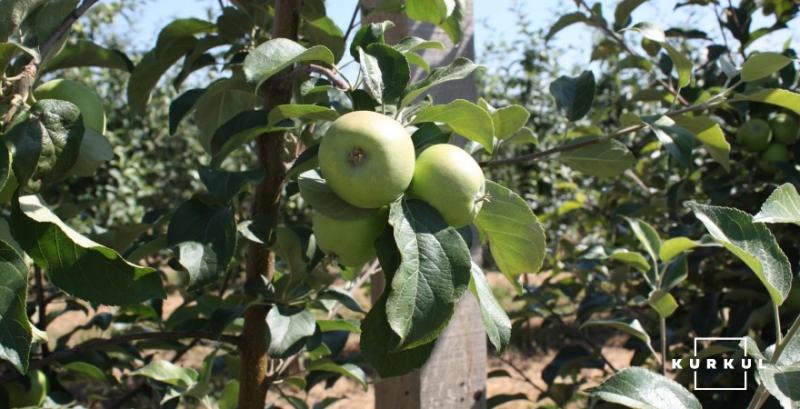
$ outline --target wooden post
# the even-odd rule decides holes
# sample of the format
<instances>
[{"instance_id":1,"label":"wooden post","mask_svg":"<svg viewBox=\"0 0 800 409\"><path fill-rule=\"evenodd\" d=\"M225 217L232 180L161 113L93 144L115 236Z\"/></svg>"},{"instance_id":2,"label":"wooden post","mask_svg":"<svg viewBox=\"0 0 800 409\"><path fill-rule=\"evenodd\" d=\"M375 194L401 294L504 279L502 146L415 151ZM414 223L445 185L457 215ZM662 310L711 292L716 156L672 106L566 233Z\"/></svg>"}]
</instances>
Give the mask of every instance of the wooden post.
<instances>
[{"instance_id":1,"label":"wooden post","mask_svg":"<svg viewBox=\"0 0 800 409\"><path fill-rule=\"evenodd\" d=\"M375 387L375 409L468 408L486 408L486 360L487 350L486 337L477 301L468 291L459 304L449 325L438 339L436 346L427 364L419 370L404 376L379 380ZM409 35L443 42L445 50L426 50L422 56L433 67L447 65L459 56L475 60L472 0L466 0L464 35L462 41L455 46L443 31L430 24L411 21L402 15L377 13L366 17L369 21L392 20L396 25L387 35L387 41L393 43ZM477 99L477 90L474 77L470 77L463 80L450 82L433 88L430 93L436 103L446 103L457 98L461 98L473 101ZM380 295L383 283L373 279L373 288ZM480 261L480 245L472 249L474 259ZM418 79L426 74L416 69L412 77ZM369 8L376 0L362 0L362 4Z\"/></svg>"}]
</instances>

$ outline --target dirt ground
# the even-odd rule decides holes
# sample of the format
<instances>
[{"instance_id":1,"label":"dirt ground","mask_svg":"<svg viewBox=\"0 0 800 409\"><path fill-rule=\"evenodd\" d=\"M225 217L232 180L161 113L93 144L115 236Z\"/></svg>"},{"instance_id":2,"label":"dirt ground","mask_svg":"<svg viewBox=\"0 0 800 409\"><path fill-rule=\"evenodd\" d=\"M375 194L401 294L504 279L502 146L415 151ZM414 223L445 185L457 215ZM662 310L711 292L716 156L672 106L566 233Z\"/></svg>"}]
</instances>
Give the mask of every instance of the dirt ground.
<instances>
[{"instance_id":1,"label":"dirt ground","mask_svg":"<svg viewBox=\"0 0 800 409\"><path fill-rule=\"evenodd\" d=\"M555 355L555 351L539 352L529 356L511 347L501 358L487 353L487 366L488 372L503 370L512 376L490 377L487 383L487 396L524 393L530 401L511 401L499 407L503 409L526 408L535 408L540 394L538 388L546 388L546 384L541 377L542 371ZM365 390L355 382L342 378L337 381L332 388L325 389L323 385L317 385L307 393L289 388L283 388L283 392L305 399L310 406L329 397L343 398L329 408L337 409L354 408L366 409L374 407L374 389L372 384ZM88 315L79 311L70 311L60 315L48 325L47 329L51 340L55 340L75 326L88 322L92 315L101 312L111 312L114 308L102 306ZM603 354L615 367L627 367L634 352L613 345L621 345L625 339L623 335L603 348ZM181 365L199 368L203 359L212 349L200 346L194 349L179 361ZM82 331L71 338L71 345L96 337L106 337L110 334L97 330ZM490 274L489 278L498 295L511 294L507 284L499 274ZM164 315L166 316L183 302L179 293L172 293L164 303ZM595 385L601 381L602 370L587 370L582 374L592 380L584 389ZM358 348L358 336L351 335L345 350L355 352ZM356 296L365 305L369 305L369 297L366 290ZM49 306L48 311L57 311L64 308L64 304L56 302ZM280 395L271 392L267 399L271 402L281 402ZM538 322L531 320L532 331L537 331ZM510 300L502 300L506 307L510 307ZM122 374L113 374L118 378Z\"/></svg>"}]
</instances>

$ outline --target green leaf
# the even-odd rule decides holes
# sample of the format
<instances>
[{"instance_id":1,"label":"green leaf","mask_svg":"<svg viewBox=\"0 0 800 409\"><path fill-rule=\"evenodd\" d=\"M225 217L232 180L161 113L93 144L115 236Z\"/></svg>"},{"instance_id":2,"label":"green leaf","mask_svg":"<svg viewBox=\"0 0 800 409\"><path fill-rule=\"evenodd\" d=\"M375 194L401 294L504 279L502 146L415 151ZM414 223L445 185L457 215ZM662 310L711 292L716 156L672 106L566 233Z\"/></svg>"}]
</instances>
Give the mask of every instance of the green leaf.
<instances>
[{"instance_id":1,"label":"green leaf","mask_svg":"<svg viewBox=\"0 0 800 409\"><path fill-rule=\"evenodd\" d=\"M444 46L441 42L429 40L414 36L410 36L404 38L399 42L393 46L397 51L404 53L422 51L427 49L444 50Z\"/></svg>"},{"instance_id":2,"label":"green leaf","mask_svg":"<svg viewBox=\"0 0 800 409\"><path fill-rule=\"evenodd\" d=\"M202 68L216 64L216 59L208 51L216 47L226 44L225 40L222 36L212 35L208 35L197 40L191 51L186 56L183 60L182 68L176 77L172 80L172 85L175 89L179 89L186 79L194 72Z\"/></svg>"},{"instance_id":3,"label":"green leaf","mask_svg":"<svg viewBox=\"0 0 800 409\"><path fill-rule=\"evenodd\" d=\"M171 60L174 55L179 54L184 54L192 49L195 45L197 40L193 35L204 33L211 32L216 30L216 24L209 21L194 18L174 19L160 31L154 50L157 58L162 61Z\"/></svg>"},{"instance_id":4,"label":"green leaf","mask_svg":"<svg viewBox=\"0 0 800 409\"><path fill-rule=\"evenodd\" d=\"M205 166L200 166L199 173L200 178L210 193L223 203L227 203L237 195L247 184L261 180L264 176L264 169L257 169L248 171L232 172L218 170Z\"/></svg>"},{"instance_id":5,"label":"green leaf","mask_svg":"<svg viewBox=\"0 0 800 409\"><path fill-rule=\"evenodd\" d=\"M68 172L69 175L75 175L83 177L91 177L103 163L110 161L114 158L113 146L110 143L102 134L91 128L85 128L78 155L76 162Z\"/></svg>"},{"instance_id":6,"label":"green leaf","mask_svg":"<svg viewBox=\"0 0 800 409\"><path fill-rule=\"evenodd\" d=\"M630 30L636 31L642 34L645 38L663 45L666 41L666 36L664 32L661 28L654 24L649 22L640 22L631 27Z\"/></svg>"},{"instance_id":7,"label":"green leaf","mask_svg":"<svg viewBox=\"0 0 800 409\"><path fill-rule=\"evenodd\" d=\"M305 18L302 22L301 31L312 43L322 45L330 49L334 57L334 62L340 61L344 53L345 45L344 34L332 19L324 15L311 18Z\"/></svg>"},{"instance_id":8,"label":"green leaf","mask_svg":"<svg viewBox=\"0 0 800 409\"><path fill-rule=\"evenodd\" d=\"M213 152L212 143L219 128L226 124L240 113L253 109L259 102L258 98L240 76L235 76L230 78L219 80L211 84L197 101L195 107L194 120L200 132L199 138L204 148L209 152Z\"/></svg>"},{"instance_id":9,"label":"green leaf","mask_svg":"<svg viewBox=\"0 0 800 409\"><path fill-rule=\"evenodd\" d=\"M268 123L270 127L278 125L282 121L289 119L300 119L314 121L318 120L327 121L332 121L339 117L339 113L333 109L319 105L307 104L282 104L271 109L268 115Z\"/></svg>"},{"instance_id":10,"label":"green leaf","mask_svg":"<svg viewBox=\"0 0 800 409\"><path fill-rule=\"evenodd\" d=\"M666 50L678 74L679 79L678 84L680 88L690 85L692 81L693 66L691 61L679 51L669 44L665 42L662 45Z\"/></svg>"},{"instance_id":11,"label":"green leaf","mask_svg":"<svg viewBox=\"0 0 800 409\"><path fill-rule=\"evenodd\" d=\"M406 0L405 5L406 13L410 19L432 23L435 25L441 24L453 11L455 4L455 0Z\"/></svg>"},{"instance_id":12,"label":"green leaf","mask_svg":"<svg viewBox=\"0 0 800 409\"><path fill-rule=\"evenodd\" d=\"M28 319L26 308L26 301L28 278L28 270L23 260L22 255L17 252L12 245L0 240L0 358L9 362L21 373L27 373L30 352L32 339L31 324Z\"/></svg>"},{"instance_id":13,"label":"green leaf","mask_svg":"<svg viewBox=\"0 0 800 409\"><path fill-rule=\"evenodd\" d=\"M326 332L343 331L355 333L360 333L361 331L358 320L353 320L338 319L334 320L322 320L316 321L320 329L320 332Z\"/></svg>"},{"instance_id":14,"label":"green leaf","mask_svg":"<svg viewBox=\"0 0 800 409\"><path fill-rule=\"evenodd\" d=\"M379 104L383 103L383 80L378 59L369 54L363 49L359 47L358 50L359 60L363 74L363 80L365 88L369 93L370 96Z\"/></svg>"},{"instance_id":15,"label":"green leaf","mask_svg":"<svg viewBox=\"0 0 800 409\"><path fill-rule=\"evenodd\" d=\"M663 242L659 250L659 258L664 262L668 262L680 254L688 251L696 247L704 245L704 244L690 239L686 237L674 237Z\"/></svg>"},{"instance_id":16,"label":"green leaf","mask_svg":"<svg viewBox=\"0 0 800 409\"><path fill-rule=\"evenodd\" d=\"M366 375L362 369L356 365L350 363L338 364L329 360L318 360L309 363L306 369L308 372L315 371L322 371L336 373L344 376L358 383L366 390L367 386Z\"/></svg>"},{"instance_id":17,"label":"green leaf","mask_svg":"<svg viewBox=\"0 0 800 409\"><path fill-rule=\"evenodd\" d=\"M289 266L289 272L294 275L293 279L297 280L301 279L307 270L307 264L304 257L305 251L301 240L296 231L288 227L280 226L275 228L274 233L274 242L271 246L272 250Z\"/></svg>"},{"instance_id":18,"label":"green leaf","mask_svg":"<svg viewBox=\"0 0 800 409\"><path fill-rule=\"evenodd\" d=\"M199 98L203 95L206 89L199 88L195 88L186 91L172 101L169 108L169 131L170 135L174 135L180 123L183 119L194 107Z\"/></svg>"},{"instance_id":19,"label":"green leaf","mask_svg":"<svg viewBox=\"0 0 800 409\"><path fill-rule=\"evenodd\" d=\"M13 159L12 154L8 149L5 144L0 144L0 192L4 192L7 184L10 182L13 176L13 167L12 163Z\"/></svg>"},{"instance_id":20,"label":"green leaf","mask_svg":"<svg viewBox=\"0 0 800 409\"><path fill-rule=\"evenodd\" d=\"M742 94L738 94L731 99L732 102L741 101L747 101L764 103L778 106L794 112L798 115L800 115L800 94L782 89L763 89L747 95Z\"/></svg>"},{"instance_id":21,"label":"green leaf","mask_svg":"<svg viewBox=\"0 0 800 409\"><path fill-rule=\"evenodd\" d=\"M15 33L17 29L22 23L28 15L34 11L38 7L46 1L44 0L3 0L0 4L0 42L5 42L11 35Z\"/></svg>"},{"instance_id":22,"label":"green leaf","mask_svg":"<svg viewBox=\"0 0 800 409\"><path fill-rule=\"evenodd\" d=\"M365 313L365 312L357 300L348 292L332 287L322 291L319 295L319 299L327 300L328 299L337 301L342 305L354 312Z\"/></svg>"},{"instance_id":23,"label":"green leaf","mask_svg":"<svg viewBox=\"0 0 800 409\"><path fill-rule=\"evenodd\" d=\"M421 152L425 148L431 145L441 143L447 143L452 135L452 132L445 132L438 126L432 123L420 123L422 124L417 124L418 128L411 136L415 149L417 153Z\"/></svg>"},{"instance_id":24,"label":"green leaf","mask_svg":"<svg viewBox=\"0 0 800 409\"><path fill-rule=\"evenodd\" d=\"M669 154L673 157L686 169L690 166L693 143L692 139L694 136L687 130L676 125L676 122L671 118L667 116L650 116L643 118L648 127L656 136L660 144L664 146Z\"/></svg>"},{"instance_id":25,"label":"green leaf","mask_svg":"<svg viewBox=\"0 0 800 409\"><path fill-rule=\"evenodd\" d=\"M292 355L296 353L305 345L305 341L314 334L316 327L316 322L312 313L306 309L295 308L280 306L273 306L267 315L267 323L269 330L268 338L269 342L268 352L270 356L277 358L284 358Z\"/></svg>"},{"instance_id":26,"label":"green leaf","mask_svg":"<svg viewBox=\"0 0 800 409\"><path fill-rule=\"evenodd\" d=\"M689 201L686 205L704 225L714 239L739 258L751 269L766 287L773 302L777 305L781 305L788 295L791 285L792 276L791 267L786 256L780 248L770 230L763 223L754 223L750 215L737 209L705 205Z\"/></svg>"},{"instance_id":27,"label":"green leaf","mask_svg":"<svg viewBox=\"0 0 800 409\"><path fill-rule=\"evenodd\" d=\"M594 326L606 327L615 329L621 331L638 339L645 343L649 347L651 344L651 339L648 334L637 319L630 320L611 320L600 319L596 320L591 320L584 323L579 327L582 329Z\"/></svg>"},{"instance_id":28,"label":"green leaf","mask_svg":"<svg viewBox=\"0 0 800 409\"><path fill-rule=\"evenodd\" d=\"M378 43L369 45L364 51L368 56L361 56L361 61L364 72L364 81L373 96L378 103L392 103L401 97L410 79L410 71L407 59L403 54L388 45Z\"/></svg>"},{"instance_id":29,"label":"green leaf","mask_svg":"<svg viewBox=\"0 0 800 409\"><path fill-rule=\"evenodd\" d=\"M602 178L613 178L619 175L635 164L636 159L631 151L621 142L614 140L607 140L563 152L558 156L558 160L572 168L590 175ZM580 143L593 137L576 138L576 143Z\"/></svg>"},{"instance_id":30,"label":"green leaf","mask_svg":"<svg viewBox=\"0 0 800 409\"><path fill-rule=\"evenodd\" d=\"M392 21L387 20L381 22L365 24L360 27L356 32L351 43L349 50L350 55L357 61L360 61L358 48L366 49L370 44L377 43L385 43L385 32L395 26Z\"/></svg>"},{"instance_id":31,"label":"green leaf","mask_svg":"<svg viewBox=\"0 0 800 409\"><path fill-rule=\"evenodd\" d=\"M96 366L86 362L78 361L74 361L63 365L64 369L82 374L92 379L99 381L106 381L107 379L104 372Z\"/></svg>"},{"instance_id":32,"label":"green leaf","mask_svg":"<svg viewBox=\"0 0 800 409\"><path fill-rule=\"evenodd\" d=\"M467 13L468 9L467 8L466 0L454 0L455 5L451 14L439 26L448 36L452 43L456 44L460 43L463 37L463 28L467 23L467 17L472 15Z\"/></svg>"},{"instance_id":33,"label":"green leaf","mask_svg":"<svg viewBox=\"0 0 800 409\"><path fill-rule=\"evenodd\" d=\"M172 363L166 360L155 359L146 365L132 372L132 375L143 376L181 389L182 390L187 390L194 386L197 382L199 374L194 368L185 368Z\"/></svg>"},{"instance_id":34,"label":"green leaf","mask_svg":"<svg viewBox=\"0 0 800 409\"><path fill-rule=\"evenodd\" d=\"M778 400L783 408L790 409L797 408L800 404L800 373L800 364L785 366L778 366L769 364L765 364L765 368L759 368L758 372L759 378L764 386L774 398Z\"/></svg>"},{"instance_id":35,"label":"green leaf","mask_svg":"<svg viewBox=\"0 0 800 409\"><path fill-rule=\"evenodd\" d=\"M337 196L326 182L314 169L303 173L298 178L298 182L300 193L304 200L310 204L312 208L329 217L341 220L349 220L360 219L369 215L375 210L373 209L365 209L356 207L346 202Z\"/></svg>"},{"instance_id":36,"label":"green leaf","mask_svg":"<svg viewBox=\"0 0 800 409\"><path fill-rule=\"evenodd\" d=\"M645 222L639 219L625 218L634 234L650 257L654 265L653 270L648 270L645 275L645 277L651 286L655 286L657 280L654 274L659 270L658 265L658 257L662 243L658 234L652 226Z\"/></svg>"},{"instance_id":37,"label":"green leaf","mask_svg":"<svg viewBox=\"0 0 800 409\"><path fill-rule=\"evenodd\" d=\"M267 113L263 110L247 110L238 113L220 126L212 136L210 144L210 149L213 155L210 165L213 167L220 167L226 158L237 149L255 140L260 136L270 131L269 118Z\"/></svg>"},{"instance_id":38,"label":"green leaf","mask_svg":"<svg viewBox=\"0 0 800 409\"><path fill-rule=\"evenodd\" d=\"M779 53L771 52L761 52L752 55L746 60L742 67L741 74L741 80L746 82L755 81L770 76L794 61L792 59Z\"/></svg>"},{"instance_id":39,"label":"green leaf","mask_svg":"<svg viewBox=\"0 0 800 409\"><path fill-rule=\"evenodd\" d=\"M159 59L153 50L144 55L134 68L131 73L128 83L127 91L128 105L131 111L135 115L140 115L144 113L149 102L152 91L166 71L181 58L182 54L177 53L168 59L166 57Z\"/></svg>"},{"instance_id":40,"label":"green leaf","mask_svg":"<svg viewBox=\"0 0 800 409\"><path fill-rule=\"evenodd\" d=\"M125 260L114 250L96 243L81 235L63 222L36 195L20 196L13 207L11 227L18 242L40 267L46 271L52 283L71 295L97 303L113 305L125 305L137 303L152 298L165 298L160 276L154 269L135 265Z\"/></svg>"},{"instance_id":41,"label":"green leaf","mask_svg":"<svg viewBox=\"0 0 800 409\"><path fill-rule=\"evenodd\" d=\"M495 136L501 139L509 139L527 124L530 114L522 105L512 105L510 106L500 108L491 113L494 129Z\"/></svg>"},{"instance_id":42,"label":"green leaf","mask_svg":"<svg viewBox=\"0 0 800 409\"><path fill-rule=\"evenodd\" d=\"M445 82L463 79L468 76L479 67L467 58L459 57L454 60L450 65L434 69L425 79L409 86L404 95L401 101L401 105L407 105L418 97L422 95L432 87Z\"/></svg>"},{"instance_id":43,"label":"green leaf","mask_svg":"<svg viewBox=\"0 0 800 409\"><path fill-rule=\"evenodd\" d=\"M646 2L648 0L623 0L617 4L614 14L615 18L614 26L616 29L620 29L626 27L629 23L631 13L638 7Z\"/></svg>"},{"instance_id":44,"label":"green leaf","mask_svg":"<svg viewBox=\"0 0 800 409\"><path fill-rule=\"evenodd\" d=\"M792 183L785 183L774 190L763 204L759 213L754 216L753 222L762 223L792 223L800 225L800 195Z\"/></svg>"},{"instance_id":45,"label":"green leaf","mask_svg":"<svg viewBox=\"0 0 800 409\"><path fill-rule=\"evenodd\" d=\"M511 323L508 316L492 292L491 287L484 273L478 265L473 262L471 268L471 274L470 289L477 300L480 307L481 315L488 338L498 354L502 354L509 344L511 335Z\"/></svg>"},{"instance_id":46,"label":"green leaf","mask_svg":"<svg viewBox=\"0 0 800 409\"><path fill-rule=\"evenodd\" d=\"M661 409L701 409L701 404L693 394L676 382L661 375L640 367L630 367L615 374L598 387L592 390L591 395L608 402L614 403L634 408Z\"/></svg>"},{"instance_id":47,"label":"green leaf","mask_svg":"<svg viewBox=\"0 0 800 409\"><path fill-rule=\"evenodd\" d=\"M730 161L729 157L731 148L725 137L724 133L719 125L713 120L706 116L697 116L693 117L681 115L671 117L679 127L686 129L690 132L705 146L712 158L720 164L726 171L730 171Z\"/></svg>"},{"instance_id":48,"label":"green leaf","mask_svg":"<svg viewBox=\"0 0 800 409\"><path fill-rule=\"evenodd\" d=\"M13 156L13 167L18 184L23 185L31 178L40 178L46 183L50 183L63 177L66 173L77 161L84 132L83 124L78 107L67 101L48 99L43 99L34 104L28 112L16 120L5 136L7 145Z\"/></svg>"},{"instance_id":49,"label":"green leaf","mask_svg":"<svg viewBox=\"0 0 800 409\"><path fill-rule=\"evenodd\" d=\"M456 303L469 285L471 264L469 249L460 234L454 229L447 225L435 209L420 200L406 200L393 203L390 208L389 220L398 248L402 249L401 261L391 280L386 309L389 325L400 338L398 349L410 349L433 341L445 327L453 314Z\"/></svg>"},{"instance_id":50,"label":"green leaf","mask_svg":"<svg viewBox=\"0 0 800 409\"><path fill-rule=\"evenodd\" d=\"M0 72L5 72L8 65L19 51L25 52L35 60L40 60L39 52L36 50L25 46L16 42L8 42L4 43L0 42Z\"/></svg>"},{"instance_id":51,"label":"green leaf","mask_svg":"<svg viewBox=\"0 0 800 409\"><path fill-rule=\"evenodd\" d=\"M333 65L334 57L331 51L326 46L318 45L307 48L291 40L282 38L277 38L265 42L249 53L245 59L243 69L248 82L253 85L257 91L263 83L274 75L293 64L305 62L320 62L327 65Z\"/></svg>"},{"instance_id":52,"label":"green leaf","mask_svg":"<svg viewBox=\"0 0 800 409\"><path fill-rule=\"evenodd\" d=\"M445 105L433 105L422 109L413 120L412 123L435 122L440 122L449 126L452 130L468 139L480 143L488 152L492 152L493 146L494 128L490 114L474 103L461 99L457 99Z\"/></svg>"},{"instance_id":53,"label":"green leaf","mask_svg":"<svg viewBox=\"0 0 800 409\"><path fill-rule=\"evenodd\" d=\"M648 261L641 253L629 251L625 249L618 249L605 258L608 259L618 261L629 265L644 273L648 273L651 267Z\"/></svg>"},{"instance_id":54,"label":"green leaf","mask_svg":"<svg viewBox=\"0 0 800 409\"><path fill-rule=\"evenodd\" d=\"M572 13L564 14L551 26L546 36L545 37L545 41L549 41L552 37L560 31L569 26L578 23L587 23L590 21L588 17L582 13L578 12L574 12Z\"/></svg>"},{"instance_id":55,"label":"green leaf","mask_svg":"<svg viewBox=\"0 0 800 409\"><path fill-rule=\"evenodd\" d=\"M661 318L667 318L672 315L679 305L673 296L668 291L660 290L655 290L650 293L648 300L648 304L658 313Z\"/></svg>"},{"instance_id":56,"label":"green leaf","mask_svg":"<svg viewBox=\"0 0 800 409\"><path fill-rule=\"evenodd\" d=\"M558 107L566 112L567 119L571 121L576 121L586 115L591 108L595 92L595 79L592 71L585 71L577 77L561 76L550 84L549 90L555 99Z\"/></svg>"},{"instance_id":57,"label":"green leaf","mask_svg":"<svg viewBox=\"0 0 800 409\"><path fill-rule=\"evenodd\" d=\"M69 43L57 54L47 60L40 72L45 73L63 69L79 67L97 67L121 70L129 72L133 71L134 65L124 53L118 50L110 49L100 46L90 41L84 40L79 40L74 43Z\"/></svg>"},{"instance_id":58,"label":"green leaf","mask_svg":"<svg viewBox=\"0 0 800 409\"><path fill-rule=\"evenodd\" d=\"M500 270L512 283L516 283L516 277L522 274L538 272L543 263L546 247L546 241L544 229L526 202L518 195L509 189L491 181L486 181L486 190L489 195L489 201L483 204L481 211L476 218L475 223L480 231L482 236L488 239L491 253Z\"/></svg>"},{"instance_id":59,"label":"green leaf","mask_svg":"<svg viewBox=\"0 0 800 409\"><path fill-rule=\"evenodd\" d=\"M180 246L178 260L186 269L190 277L190 286L195 287L204 285L213 281L225 270L232 259L236 248L237 238L236 224L233 209L229 206L207 203L198 198L193 198L181 204L177 209L170 220L167 235L168 246Z\"/></svg>"},{"instance_id":60,"label":"green leaf","mask_svg":"<svg viewBox=\"0 0 800 409\"><path fill-rule=\"evenodd\" d=\"M364 357L381 377L389 377L403 375L421 367L427 361L433 350L435 343L431 342L415 348L400 350L395 350L394 346L400 343L399 338L391 328L387 319L386 304L388 292L384 292L362 322L361 326L362 332L360 340L361 350Z\"/></svg>"}]
</instances>

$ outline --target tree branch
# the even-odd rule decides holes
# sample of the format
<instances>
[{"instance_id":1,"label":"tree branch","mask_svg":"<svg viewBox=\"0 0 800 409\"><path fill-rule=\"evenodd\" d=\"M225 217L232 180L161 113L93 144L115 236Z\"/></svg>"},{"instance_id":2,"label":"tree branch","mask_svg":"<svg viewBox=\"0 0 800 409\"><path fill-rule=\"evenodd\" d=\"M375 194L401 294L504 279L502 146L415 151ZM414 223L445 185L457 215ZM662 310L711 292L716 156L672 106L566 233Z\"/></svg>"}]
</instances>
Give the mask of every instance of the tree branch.
<instances>
[{"instance_id":1,"label":"tree branch","mask_svg":"<svg viewBox=\"0 0 800 409\"><path fill-rule=\"evenodd\" d=\"M355 26L355 20L361 7L360 2L360 1L361 0L357 1L347 29L343 37L346 43L347 38L348 38Z\"/></svg>"},{"instance_id":2,"label":"tree branch","mask_svg":"<svg viewBox=\"0 0 800 409\"><path fill-rule=\"evenodd\" d=\"M641 57L638 53L631 48L625 41L624 38L610 28L608 26L603 19L603 24L599 24L596 26L606 33L613 40L621 46L625 52L634 57ZM669 92L675 95L677 101L684 105L690 105L670 83L660 78L656 77L656 81L666 88ZM592 17L598 17L602 18L602 16L598 16L591 7L589 7L585 0L575 0L578 5L586 9Z\"/></svg>"},{"instance_id":3,"label":"tree branch","mask_svg":"<svg viewBox=\"0 0 800 409\"><path fill-rule=\"evenodd\" d=\"M45 59L53 48L69 30L74 22L76 21L100 0L84 0L83 3L70 13L53 33L39 48L40 59L33 58L24 68L19 78L14 84L14 89L10 106L3 119L3 126L11 122L18 110L24 105L27 100L38 73L39 64Z\"/></svg>"},{"instance_id":4,"label":"tree branch","mask_svg":"<svg viewBox=\"0 0 800 409\"><path fill-rule=\"evenodd\" d=\"M646 128L647 124L638 124L623 128L608 134L592 139L585 140L578 142L569 143L542 151L510 158L485 161L478 163L484 167L490 167L499 165L516 164L528 162L534 160L544 158L556 154L577 149L607 141ZM667 112L663 115L671 116L713 108L723 103L725 100L717 101L713 98L704 103L690 106ZM727 89L723 93L717 96L723 96L737 85Z\"/></svg>"},{"instance_id":5,"label":"tree branch","mask_svg":"<svg viewBox=\"0 0 800 409\"><path fill-rule=\"evenodd\" d=\"M328 79L333 85L342 90L349 90L351 86L344 77L338 75L336 70L315 64L309 64L304 66L300 66L295 69L285 78L290 82L299 77L303 77L311 73L316 73Z\"/></svg>"},{"instance_id":6,"label":"tree branch","mask_svg":"<svg viewBox=\"0 0 800 409\"><path fill-rule=\"evenodd\" d=\"M162 332L151 332L127 334L105 339L93 339L79 344L72 348L56 351L41 359L31 361L29 365L29 371L42 368L59 361L71 358L84 352L129 342L144 340L173 340L175 341L187 338L195 338L204 339L232 344L238 346L240 345L240 337L229 335L217 335L213 333L204 331L164 331ZM9 372L0 377L0 384L16 379L24 375L14 372Z\"/></svg>"},{"instance_id":7,"label":"tree branch","mask_svg":"<svg viewBox=\"0 0 800 409\"><path fill-rule=\"evenodd\" d=\"M269 359L267 352L266 338L267 331L266 316L270 308L269 304L253 303L244 311L244 324L241 337L243 341L240 346L240 370L239 409L263 409L270 384L267 375ZM286 166L282 158L285 132L271 132L260 135L256 141L259 165L265 170L265 177L257 186L252 205L252 215L263 215L269 222L267 231L273 231L280 215L280 201ZM271 280L275 270L275 255L266 244L250 242L246 264L246 284L258 284L264 279ZM276 0L271 37L296 40L298 36L299 18L301 6L300 0ZM263 89L263 106L268 113L274 107L291 101L291 84L285 81L286 72L269 79Z\"/></svg>"}]
</instances>

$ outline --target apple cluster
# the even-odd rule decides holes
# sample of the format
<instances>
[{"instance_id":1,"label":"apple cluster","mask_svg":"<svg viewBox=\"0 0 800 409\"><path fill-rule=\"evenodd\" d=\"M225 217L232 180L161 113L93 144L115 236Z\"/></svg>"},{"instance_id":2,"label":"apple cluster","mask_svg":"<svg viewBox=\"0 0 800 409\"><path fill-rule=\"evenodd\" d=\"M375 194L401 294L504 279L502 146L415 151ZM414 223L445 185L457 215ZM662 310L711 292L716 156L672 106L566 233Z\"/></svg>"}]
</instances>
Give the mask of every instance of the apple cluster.
<instances>
[{"instance_id":1,"label":"apple cluster","mask_svg":"<svg viewBox=\"0 0 800 409\"><path fill-rule=\"evenodd\" d=\"M375 257L374 243L386 227L390 204L403 197L424 201L437 210L447 224L456 228L472 223L486 198L484 175L479 165L467 152L456 146L448 144L430 145L417 154L411 135L402 124L387 116L371 111L354 111L341 116L333 122L320 143L318 158L321 174L336 195L349 205L368 210L362 218L335 219L315 210L312 215L313 229L318 248L336 257L341 265L358 266Z\"/></svg>"},{"instance_id":2,"label":"apple cluster","mask_svg":"<svg viewBox=\"0 0 800 409\"><path fill-rule=\"evenodd\" d=\"M787 113L777 113L768 120L757 118L751 118L738 129L736 135L737 141L745 151L760 154L759 165L764 171L775 172L775 163L789 162L791 157L789 147L796 143L800 135L797 118Z\"/></svg>"}]
</instances>

